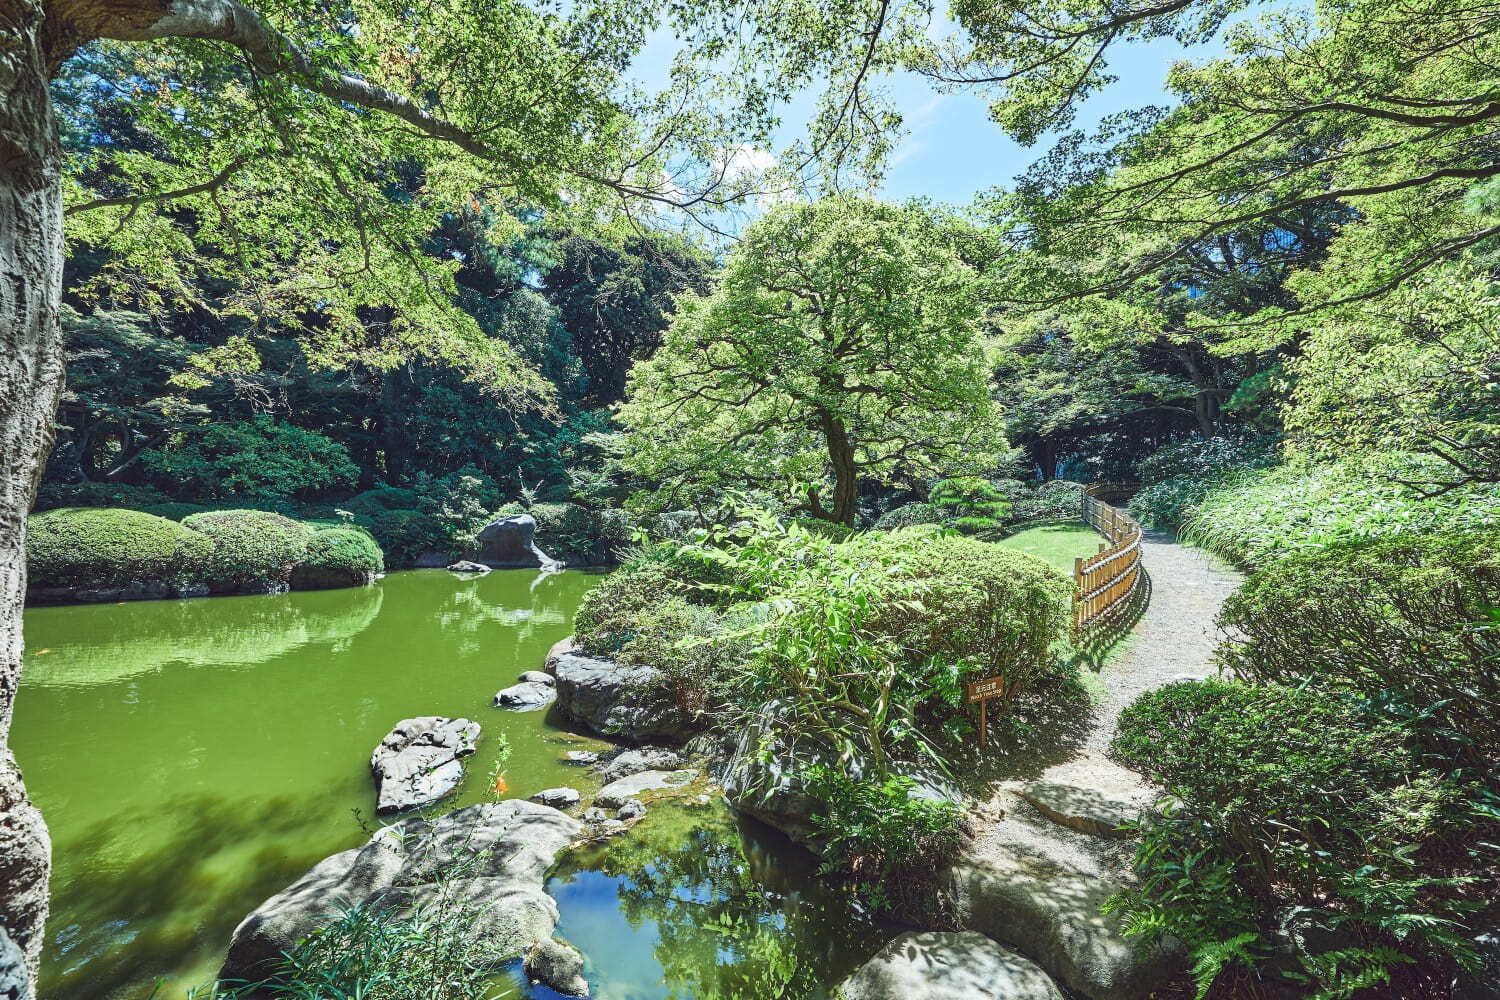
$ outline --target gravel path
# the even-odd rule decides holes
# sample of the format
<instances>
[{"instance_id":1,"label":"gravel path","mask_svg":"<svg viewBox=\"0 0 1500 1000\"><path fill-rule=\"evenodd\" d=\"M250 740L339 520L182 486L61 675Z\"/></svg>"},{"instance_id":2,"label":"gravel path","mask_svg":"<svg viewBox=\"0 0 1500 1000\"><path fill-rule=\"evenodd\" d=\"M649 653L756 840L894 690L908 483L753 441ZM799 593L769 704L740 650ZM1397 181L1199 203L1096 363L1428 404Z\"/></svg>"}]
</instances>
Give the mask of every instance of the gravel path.
<instances>
[{"instance_id":1,"label":"gravel path","mask_svg":"<svg viewBox=\"0 0 1500 1000\"><path fill-rule=\"evenodd\" d=\"M1243 576L1204 551L1179 544L1169 535L1148 531L1143 542L1143 559L1151 587L1149 605L1127 641L1130 645L1099 673L1107 692L1096 709L1096 727L1087 740L1089 750L1104 751L1114 734L1120 713L1140 694L1178 680L1208 676L1215 672L1210 659L1220 637L1214 621L1224 600L1239 586Z\"/></svg>"}]
</instances>

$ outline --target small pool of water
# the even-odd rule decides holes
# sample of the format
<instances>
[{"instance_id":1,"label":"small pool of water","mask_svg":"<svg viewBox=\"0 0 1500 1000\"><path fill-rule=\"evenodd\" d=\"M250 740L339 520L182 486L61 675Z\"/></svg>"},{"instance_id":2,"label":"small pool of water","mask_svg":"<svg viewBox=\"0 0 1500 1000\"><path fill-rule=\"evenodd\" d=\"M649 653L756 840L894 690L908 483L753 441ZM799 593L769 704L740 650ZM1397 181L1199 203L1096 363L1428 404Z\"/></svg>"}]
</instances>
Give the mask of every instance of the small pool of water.
<instances>
[{"instance_id":1,"label":"small pool of water","mask_svg":"<svg viewBox=\"0 0 1500 1000\"><path fill-rule=\"evenodd\" d=\"M439 570L393 573L375 587L284 595L29 609L25 617L27 653L11 743L52 832L55 871L40 995L53 1000L132 1000L179 997L213 977L237 921L324 856L362 843L375 819L369 752L397 720L425 714L468 716L485 728L454 806L485 800L499 733L513 748L504 773L510 795L523 797L556 784L592 789L589 773L560 762L563 750L606 746L557 724L554 713L506 713L489 706L494 691L541 664L548 646L569 633L577 603L599 577L575 571L544 577L525 571L503 571L465 580ZM688 800L659 808L625 837L566 860L550 884L564 914L559 930L589 955L591 979L601 1000L818 997L890 936L836 891L811 877L812 858L767 829L735 819L722 805Z\"/></svg>"}]
</instances>

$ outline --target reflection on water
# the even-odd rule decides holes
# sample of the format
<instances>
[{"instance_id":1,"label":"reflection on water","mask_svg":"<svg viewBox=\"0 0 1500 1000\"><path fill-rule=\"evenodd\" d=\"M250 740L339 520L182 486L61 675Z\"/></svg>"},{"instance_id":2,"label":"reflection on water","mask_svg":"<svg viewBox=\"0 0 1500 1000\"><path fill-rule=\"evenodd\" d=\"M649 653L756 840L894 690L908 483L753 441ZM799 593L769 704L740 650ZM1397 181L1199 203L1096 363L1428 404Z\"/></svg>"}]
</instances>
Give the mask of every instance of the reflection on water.
<instances>
[{"instance_id":1,"label":"reflection on water","mask_svg":"<svg viewBox=\"0 0 1500 1000\"><path fill-rule=\"evenodd\" d=\"M687 801L671 805L661 804L626 837L617 838L572 857L548 884L563 913L558 932L579 947L589 959L588 977L598 1000L737 1000L822 998L892 935L858 907L842 888L816 879L814 857L753 820L736 819L719 801L701 805Z\"/></svg>"},{"instance_id":2,"label":"reflection on water","mask_svg":"<svg viewBox=\"0 0 1500 1000\"><path fill-rule=\"evenodd\" d=\"M35 798L49 820L54 844L53 910L44 957L42 995L50 1000L142 1000L161 978L160 998L175 998L213 977L236 922L322 857L363 842L374 803L369 751L398 719L427 713L480 720L484 733L454 806L484 800L498 733L513 747L504 777L514 797L565 784L589 792L590 774L560 763L562 750L603 745L558 728L546 713L506 713L489 707L494 691L540 665L548 647L570 631L573 611L596 577L574 571L542 577L528 571L502 571L466 580L438 570L394 573L375 587L285 595L41 608L26 611L27 655L11 740ZM580 855L551 883L564 911L561 931L590 956L590 976L604 999L818 997L888 937L863 918L850 919L848 901L810 879L810 858L768 831L736 820L718 803L706 806L659 806L627 835Z\"/></svg>"}]
</instances>

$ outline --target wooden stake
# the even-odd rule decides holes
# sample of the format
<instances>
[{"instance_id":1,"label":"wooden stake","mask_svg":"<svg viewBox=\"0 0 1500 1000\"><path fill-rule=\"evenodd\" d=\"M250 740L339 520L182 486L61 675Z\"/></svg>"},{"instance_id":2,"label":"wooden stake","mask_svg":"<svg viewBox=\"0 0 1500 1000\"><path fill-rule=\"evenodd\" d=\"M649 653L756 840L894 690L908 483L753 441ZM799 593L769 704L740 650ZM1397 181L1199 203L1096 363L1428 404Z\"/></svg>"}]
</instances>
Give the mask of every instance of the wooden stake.
<instances>
[{"instance_id":1,"label":"wooden stake","mask_svg":"<svg viewBox=\"0 0 1500 1000\"><path fill-rule=\"evenodd\" d=\"M979 742L982 749L985 746L987 741L987 699L981 699L980 704L980 728Z\"/></svg>"}]
</instances>

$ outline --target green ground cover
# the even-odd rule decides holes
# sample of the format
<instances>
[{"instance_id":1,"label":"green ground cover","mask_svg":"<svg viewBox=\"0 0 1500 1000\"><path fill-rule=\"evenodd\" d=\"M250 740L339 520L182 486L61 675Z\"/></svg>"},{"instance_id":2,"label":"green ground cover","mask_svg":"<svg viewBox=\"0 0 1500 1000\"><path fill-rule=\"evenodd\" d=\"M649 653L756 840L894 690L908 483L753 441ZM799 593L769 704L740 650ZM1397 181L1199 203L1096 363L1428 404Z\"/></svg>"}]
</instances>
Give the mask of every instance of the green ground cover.
<instances>
[{"instance_id":1,"label":"green ground cover","mask_svg":"<svg viewBox=\"0 0 1500 1000\"><path fill-rule=\"evenodd\" d=\"M1032 524L997 541L1000 545L1038 557L1071 578L1075 558L1094 555L1103 539L1098 533L1080 521L1061 519Z\"/></svg>"}]
</instances>

